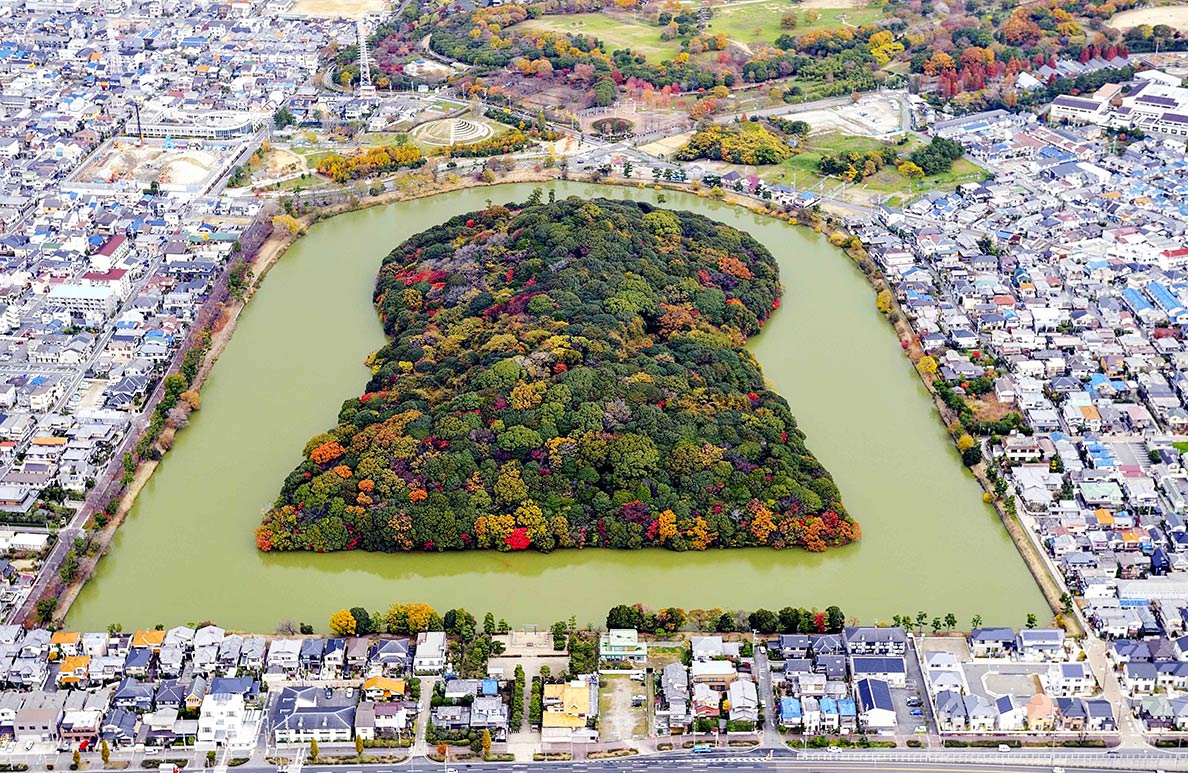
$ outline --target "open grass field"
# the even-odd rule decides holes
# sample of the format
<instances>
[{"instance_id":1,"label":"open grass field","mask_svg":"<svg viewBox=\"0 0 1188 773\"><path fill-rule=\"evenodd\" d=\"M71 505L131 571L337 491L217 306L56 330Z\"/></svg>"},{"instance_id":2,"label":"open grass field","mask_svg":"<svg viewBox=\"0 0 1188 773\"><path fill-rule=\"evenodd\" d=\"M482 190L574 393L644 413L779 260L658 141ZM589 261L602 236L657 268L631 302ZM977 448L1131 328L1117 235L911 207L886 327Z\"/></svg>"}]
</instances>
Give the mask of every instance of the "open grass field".
<instances>
[{"instance_id":1,"label":"open grass field","mask_svg":"<svg viewBox=\"0 0 1188 773\"><path fill-rule=\"evenodd\" d=\"M611 17L598 13L578 14L540 17L522 22L517 28L590 35L600 40L608 51L627 48L655 62L673 58L680 50L679 41L662 41L659 27L641 21L637 22L624 17Z\"/></svg>"},{"instance_id":2,"label":"open grass field","mask_svg":"<svg viewBox=\"0 0 1188 773\"><path fill-rule=\"evenodd\" d=\"M820 29L831 29L848 25L859 26L877 21L884 17L884 12L877 8L825 7L812 9L821 16L812 23L805 21L806 8L781 0L770 0L769 2L743 3L714 7L708 30L713 33L725 33L728 38L746 43L770 42L785 32L794 35ZM781 28L781 17L793 12L797 14L798 26L790 31Z\"/></svg>"},{"instance_id":3,"label":"open grass field","mask_svg":"<svg viewBox=\"0 0 1188 773\"><path fill-rule=\"evenodd\" d=\"M1174 5L1153 6L1124 11L1113 16L1107 21L1108 25L1118 30L1125 31L1144 24L1150 25L1165 24L1180 30L1188 30L1188 5L1178 4Z\"/></svg>"},{"instance_id":4,"label":"open grass field","mask_svg":"<svg viewBox=\"0 0 1188 773\"><path fill-rule=\"evenodd\" d=\"M804 150L763 175L772 184L785 183L801 189L814 185L823 178L818 171L818 163L823 156L844 152L866 153L886 147L887 143L873 138L830 132L810 136ZM874 175L855 185L872 192L891 195L891 205L899 205L928 190L955 190L960 184L986 179L987 172L963 157L954 163L948 172L926 177L913 183L901 175L893 165L886 165ZM901 156L905 156L922 143L917 139L904 146L894 146Z\"/></svg>"},{"instance_id":5,"label":"open grass field","mask_svg":"<svg viewBox=\"0 0 1188 773\"><path fill-rule=\"evenodd\" d=\"M773 169L768 179L774 183L784 182L802 187L810 181L819 179L818 164L822 157L843 152L865 153L881 149L886 143L876 139L832 132L810 136L802 152L795 155Z\"/></svg>"}]
</instances>

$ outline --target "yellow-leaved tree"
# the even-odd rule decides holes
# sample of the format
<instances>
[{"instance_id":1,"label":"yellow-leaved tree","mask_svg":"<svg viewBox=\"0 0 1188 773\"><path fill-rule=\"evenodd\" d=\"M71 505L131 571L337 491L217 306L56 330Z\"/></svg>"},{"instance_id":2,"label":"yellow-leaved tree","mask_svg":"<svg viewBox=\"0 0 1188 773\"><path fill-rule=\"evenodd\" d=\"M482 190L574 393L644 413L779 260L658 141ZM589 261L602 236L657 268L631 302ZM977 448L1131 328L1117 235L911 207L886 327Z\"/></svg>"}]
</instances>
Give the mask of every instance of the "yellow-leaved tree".
<instances>
[{"instance_id":1,"label":"yellow-leaved tree","mask_svg":"<svg viewBox=\"0 0 1188 773\"><path fill-rule=\"evenodd\" d=\"M332 614L329 623L330 632L335 636L348 636L356 634L356 621L353 615L346 609L342 609Z\"/></svg>"}]
</instances>

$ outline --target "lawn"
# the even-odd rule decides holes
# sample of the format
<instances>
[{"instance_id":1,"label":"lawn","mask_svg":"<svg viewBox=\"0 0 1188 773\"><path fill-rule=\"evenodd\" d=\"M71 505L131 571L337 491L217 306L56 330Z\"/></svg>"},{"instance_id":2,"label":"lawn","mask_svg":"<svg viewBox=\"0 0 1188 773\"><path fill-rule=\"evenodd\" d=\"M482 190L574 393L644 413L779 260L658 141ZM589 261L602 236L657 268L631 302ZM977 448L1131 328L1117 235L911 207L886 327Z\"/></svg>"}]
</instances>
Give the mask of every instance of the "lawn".
<instances>
[{"instance_id":1,"label":"lawn","mask_svg":"<svg viewBox=\"0 0 1188 773\"><path fill-rule=\"evenodd\" d=\"M364 135L364 140L366 144L375 146L398 145L406 144L409 140L407 133L399 132L369 132Z\"/></svg>"},{"instance_id":2,"label":"lawn","mask_svg":"<svg viewBox=\"0 0 1188 773\"><path fill-rule=\"evenodd\" d=\"M767 174L769 181L775 183L786 182L803 186L820 178L818 171L818 163L823 156L844 152L866 153L884 147L886 143L873 138L831 132L810 136L802 152L791 157Z\"/></svg>"},{"instance_id":3,"label":"lawn","mask_svg":"<svg viewBox=\"0 0 1188 773\"><path fill-rule=\"evenodd\" d=\"M918 195L929 190L952 191L963 183L981 181L987 178L987 173L975 164L963 158L955 162L949 171L926 177L912 185L892 167L885 167L872 177L866 179L863 183L868 189L880 192L901 194L908 193Z\"/></svg>"},{"instance_id":4,"label":"lawn","mask_svg":"<svg viewBox=\"0 0 1188 773\"><path fill-rule=\"evenodd\" d=\"M599 12L567 15L551 15L525 21L516 26L520 28L566 33L590 35L600 40L608 52L619 49L628 48L654 62L672 59L681 50L679 41L665 41L660 38L661 27L623 17L612 18Z\"/></svg>"},{"instance_id":5,"label":"lawn","mask_svg":"<svg viewBox=\"0 0 1188 773\"><path fill-rule=\"evenodd\" d=\"M873 23L885 17L884 11L877 8L829 8L811 9L820 15L816 22L806 22L805 15L807 11L783 0L773 0L769 2L730 6L716 6L708 28L711 33L723 32L731 39L746 43L771 42L784 33L796 35L815 30L836 28L849 25L858 26ZM799 23L796 28L789 30L781 28L781 17L795 12Z\"/></svg>"},{"instance_id":6,"label":"lawn","mask_svg":"<svg viewBox=\"0 0 1188 773\"><path fill-rule=\"evenodd\" d=\"M1172 443L1174 448L1182 453L1188 453L1188 442L1182 441Z\"/></svg>"},{"instance_id":7,"label":"lawn","mask_svg":"<svg viewBox=\"0 0 1188 773\"><path fill-rule=\"evenodd\" d=\"M831 132L810 136L804 150L763 175L769 183L786 183L799 188L810 187L822 179L818 171L818 163L823 156L844 152L864 153L880 149L889 144L877 139ZM926 177L913 184L901 175L893 165L884 166L879 172L855 185L875 192L894 195L890 203L894 207L928 190L954 190L962 183L987 179L987 172L963 157L954 163L950 171ZM915 139L903 146L893 146L904 157L923 143Z\"/></svg>"}]
</instances>

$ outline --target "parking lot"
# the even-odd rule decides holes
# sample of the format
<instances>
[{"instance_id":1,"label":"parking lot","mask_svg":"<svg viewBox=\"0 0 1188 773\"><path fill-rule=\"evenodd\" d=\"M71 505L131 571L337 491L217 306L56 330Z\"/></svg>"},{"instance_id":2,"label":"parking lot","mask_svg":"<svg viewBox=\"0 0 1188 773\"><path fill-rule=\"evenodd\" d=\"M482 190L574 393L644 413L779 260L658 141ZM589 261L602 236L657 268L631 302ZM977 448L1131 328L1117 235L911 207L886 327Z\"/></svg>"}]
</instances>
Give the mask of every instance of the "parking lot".
<instances>
[{"instance_id":1,"label":"parking lot","mask_svg":"<svg viewBox=\"0 0 1188 773\"><path fill-rule=\"evenodd\" d=\"M632 680L628 675L605 675L600 678L599 701L599 726L601 739L607 741L626 740L646 736L648 728L646 690L646 686L643 682Z\"/></svg>"}]
</instances>

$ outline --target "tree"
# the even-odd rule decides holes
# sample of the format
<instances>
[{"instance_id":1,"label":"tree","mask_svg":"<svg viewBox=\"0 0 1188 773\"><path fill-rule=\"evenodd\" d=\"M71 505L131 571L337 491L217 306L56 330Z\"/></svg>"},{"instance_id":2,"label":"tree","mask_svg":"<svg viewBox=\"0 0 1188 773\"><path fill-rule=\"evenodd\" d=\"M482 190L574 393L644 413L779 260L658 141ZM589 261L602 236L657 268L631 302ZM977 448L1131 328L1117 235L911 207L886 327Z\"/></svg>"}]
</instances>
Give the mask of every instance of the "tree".
<instances>
[{"instance_id":1,"label":"tree","mask_svg":"<svg viewBox=\"0 0 1188 773\"><path fill-rule=\"evenodd\" d=\"M928 616L926 612L921 610L917 612L915 619L916 625L917 628L922 630L926 624L928 619Z\"/></svg>"},{"instance_id":2,"label":"tree","mask_svg":"<svg viewBox=\"0 0 1188 773\"><path fill-rule=\"evenodd\" d=\"M975 630L981 628L983 623L983 617L979 614L975 614L971 619L971 629Z\"/></svg>"},{"instance_id":3,"label":"tree","mask_svg":"<svg viewBox=\"0 0 1188 773\"><path fill-rule=\"evenodd\" d=\"M75 749L72 755L72 770L76 770L79 768L81 761L81 755L78 749Z\"/></svg>"},{"instance_id":4,"label":"tree","mask_svg":"<svg viewBox=\"0 0 1188 773\"><path fill-rule=\"evenodd\" d=\"M786 634L797 633L799 629L801 610L790 607L785 607L778 612L780 632Z\"/></svg>"},{"instance_id":5,"label":"tree","mask_svg":"<svg viewBox=\"0 0 1188 773\"><path fill-rule=\"evenodd\" d=\"M357 757L361 758L363 753L364 747L364 743L362 737L356 733L355 742L355 746Z\"/></svg>"},{"instance_id":6,"label":"tree","mask_svg":"<svg viewBox=\"0 0 1188 773\"><path fill-rule=\"evenodd\" d=\"M56 598L51 597L49 598L43 598L38 601L35 608L35 614L39 623L44 624L49 623L52 619L56 608L57 602Z\"/></svg>"},{"instance_id":7,"label":"tree","mask_svg":"<svg viewBox=\"0 0 1188 773\"><path fill-rule=\"evenodd\" d=\"M930 355L925 355L918 360L917 364L917 368L920 373L927 377L932 377L937 373L938 367L938 363L936 359Z\"/></svg>"},{"instance_id":8,"label":"tree","mask_svg":"<svg viewBox=\"0 0 1188 773\"><path fill-rule=\"evenodd\" d=\"M316 761L319 754L319 748L316 739L311 739L309 747L309 756L311 761Z\"/></svg>"},{"instance_id":9,"label":"tree","mask_svg":"<svg viewBox=\"0 0 1188 773\"><path fill-rule=\"evenodd\" d=\"M274 228L279 229L283 229L291 235L297 234L301 229L301 222L291 215L287 214L281 214L273 217L272 223Z\"/></svg>"},{"instance_id":10,"label":"tree","mask_svg":"<svg viewBox=\"0 0 1188 773\"><path fill-rule=\"evenodd\" d=\"M100 754L102 760L105 765L110 761L110 748L106 739L101 739Z\"/></svg>"},{"instance_id":11,"label":"tree","mask_svg":"<svg viewBox=\"0 0 1188 773\"><path fill-rule=\"evenodd\" d=\"M957 619L954 613L950 612L946 614L944 622L947 629L952 630L956 627L957 623Z\"/></svg>"},{"instance_id":12,"label":"tree","mask_svg":"<svg viewBox=\"0 0 1188 773\"><path fill-rule=\"evenodd\" d=\"M845 625L845 617L840 607L834 605L826 608L826 618L828 627L830 632L841 632Z\"/></svg>"},{"instance_id":13,"label":"tree","mask_svg":"<svg viewBox=\"0 0 1188 773\"><path fill-rule=\"evenodd\" d=\"M482 733L481 740L482 753L485 758L489 758L492 740L490 732L488 729L484 729Z\"/></svg>"},{"instance_id":14,"label":"tree","mask_svg":"<svg viewBox=\"0 0 1188 773\"><path fill-rule=\"evenodd\" d=\"M373 633L375 632L372 621L372 617L368 611L362 607L354 607L349 610L349 614L355 619L355 629L354 634L361 636Z\"/></svg>"},{"instance_id":15,"label":"tree","mask_svg":"<svg viewBox=\"0 0 1188 773\"><path fill-rule=\"evenodd\" d=\"M274 112L273 118L276 129L284 129L296 123L296 118L287 106L283 106Z\"/></svg>"},{"instance_id":16,"label":"tree","mask_svg":"<svg viewBox=\"0 0 1188 773\"><path fill-rule=\"evenodd\" d=\"M614 606L608 613L606 624L608 629L633 629L638 630L643 627L642 611L636 606L622 605Z\"/></svg>"},{"instance_id":17,"label":"tree","mask_svg":"<svg viewBox=\"0 0 1188 773\"><path fill-rule=\"evenodd\" d=\"M1038 622L1038 616L1033 613L1028 613L1026 617L1026 622L1025 627L1029 629L1037 628Z\"/></svg>"},{"instance_id":18,"label":"tree","mask_svg":"<svg viewBox=\"0 0 1188 773\"><path fill-rule=\"evenodd\" d=\"M912 181L920 180L924 175L924 170L917 164L909 160L901 163L897 168L898 172L903 176Z\"/></svg>"},{"instance_id":19,"label":"tree","mask_svg":"<svg viewBox=\"0 0 1188 773\"><path fill-rule=\"evenodd\" d=\"M779 628L779 618L774 612L764 609L759 609L754 611L749 615L748 620L751 629L763 634L768 634L773 633Z\"/></svg>"},{"instance_id":20,"label":"tree","mask_svg":"<svg viewBox=\"0 0 1188 773\"><path fill-rule=\"evenodd\" d=\"M497 631L495 618L492 612L487 612L484 617L483 624L483 630L485 634L492 635Z\"/></svg>"},{"instance_id":21,"label":"tree","mask_svg":"<svg viewBox=\"0 0 1188 773\"><path fill-rule=\"evenodd\" d=\"M938 633L942 626L942 620L938 615L937 617L933 617L931 626L933 633Z\"/></svg>"},{"instance_id":22,"label":"tree","mask_svg":"<svg viewBox=\"0 0 1188 773\"><path fill-rule=\"evenodd\" d=\"M597 106L604 107L611 105L614 100L615 94L615 85L613 80L609 77L603 77L594 86L594 93L595 103Z\"/></svg>"},{"instance_id":23,"label":"tree","mask_svg":"<svg viewBox=\"0 0 1188 773\"><path fill-rule=\"evenodd\" d=\"M339 611L330 616L330 634L337 636L354 636L359 623L355 621L355 616L351 614L345 609L340 609Z\"/></svg>"}]
</instances>

